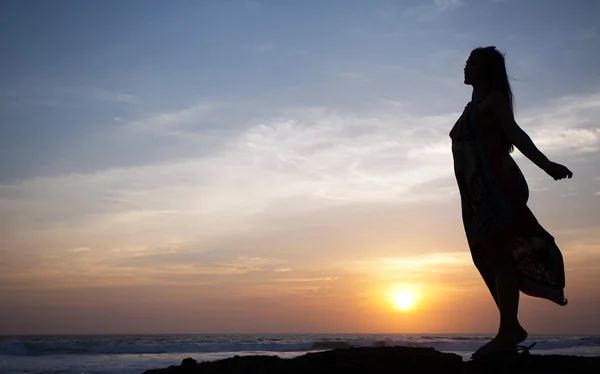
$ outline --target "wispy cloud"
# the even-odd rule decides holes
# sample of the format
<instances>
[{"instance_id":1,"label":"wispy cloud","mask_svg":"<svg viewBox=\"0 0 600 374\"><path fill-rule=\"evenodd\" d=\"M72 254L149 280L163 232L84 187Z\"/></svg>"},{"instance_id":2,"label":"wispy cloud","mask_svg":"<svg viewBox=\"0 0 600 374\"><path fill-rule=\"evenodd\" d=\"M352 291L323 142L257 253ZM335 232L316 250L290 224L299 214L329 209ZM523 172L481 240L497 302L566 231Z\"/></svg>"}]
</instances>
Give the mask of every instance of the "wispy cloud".
<instances>
[{"instance_id":1,"label":"wispy cloud","mask_svg":"<svg viewBox=\"0 0 600 374\"><path fill-rule=\"evenodd\" d=\"M440 19L445 13L464 5L463 0L434 0L429 2L422 2L418 5L413 7L403 7L401 12L404 17L419 22L432 22Z\"/></svg>"},{"instance_id":2,"label":"wispy cloud","mask_svg":"<svg viewBox=\"0 0 600 374\"><path fill-rule=\"evenodd\" d=\"M337 277L318 277L312 278L282 278L277 280L277 281L282 282L299 282L303 283L305 282L309 283L316 282L330 281L334 281L338 279Z\"/></svg>"},{"instance_id":3,"label":"wispy cloud","mask_svg":"<svg viewBox=\"0 0 600 374\"><path fill-rule=\"evenodd\" d=\"M466 271L467 269L472 270L473 266L471 256L467 249L461 252L445 252L429 251L425 253L401 256L365 258L358 261L350 261L344 264L349 271L376 279L381 283L386 284L402 283L423 284L434 282L440 282L441 287L452 286L443 284L445 279L452 279L453 283L472 284L478 280L474 272Z\"/></svg>"},{"instance_id":4,"label":"wispy cloud","mask_svg":"<svg viewBox=\"0 0 600 374\"><path fill-rule=\"evenodd\" d=\"M375 12L375 17L384 21L401 19L411 22L430 22L440 20L446 13L463 5L464 5L464 0L425 0L416 2L416 5L410 5L400 2L383 2ZM401 38L407 36L406 32L398 31L369 31L359 28L355 28L352 32L368 36L382 38ZM410 33L430 32L432 30L414 29Z\"/></svg>"},{"instance_id":5,"label":"wispy cloud","mask_svg":"<svg viewBox=\"0 0 600 374\"><path fill-rule=\"evenodd\" d=\"M232 261L218 262L213 263L218 266L234 268L241 270L250 271L262 271L266 270L266 267L271 266L277 264L281 262L281 260L267 258L242 256Z\"/></svg>"},{"instance_id":6,"label":"wispy cloud","mask_svg":"<svg viewBox=\"0 0 600 374\"><path fill-rule=\"evenodd\" d=\"M594 152L600 149L600 128L592 129L549 129L544 128L539 130L535 131L536 143L545 150L552 152L574 152L578 153L583 152Z\"/></svg>"},{"instance_id":7,"label":"wispy cloud","mask_svg":"<svg viewBox=\"0 0 600 374\"><path fill-rule=\"evenodd\" d=\"M176 161L83 173L43 177L0 185L0 208L3 212L0 229L7 242L7 257L16 259L21 244L44 249L49 262L70 248L93 248L93 251L77 250L82 257L98 259L97 271L109 271L110 260L147 259L160 263L154 256L176 252L193 247L196 254L210 250L224 238L231 237L234 226L241 233L251 227L256 217L275 205L280 214L293 214L353 204L401 204L419 201L446 200L455 187L452 177L452 160L448 130L460 113L431 116L419 116L407 112L403 106L384 103L359 114L322 109L287 110L280 116L262 121L252 126L239 128L235 136L220 139L223 143L222 151ZM599 137L594 118L600 117L600 103L598 95L560 100L551 106L526 111L521 122L544 151L559 153L572 150L591 151L598 148ZM133 141L139 134L148 132L161 136L176 131L202 134L202 130L184 127L211 113L212 105L200 104L189 109L152 117L146 121L123 123ZM236 256L211 261L186 270L190 275L231 273L236 274L273 269L283 273L280 260L264 256L245 256L242 249ZM382 264L389 267L417 266L405 259L400 262L389 261Z\"/></svg>"},{"instance_id":8,"label":"wispy cloud","mask_svg":"<svg viewBox=\"0 0 600 374\"><path fill-rule=\"evenodd\" d=\"M435 8L439 11L444 11L458 7L464 5L464 2L461 0L434 0L434 4Z\"/></svg>"},{"instance_id":9,"label":"wispy cloud","mask_svg":"<svg viewBox=\"0 0 600 374\"><path fill-rule=\"evenodd\" d=\"M261 210L270 200L293 196L313 196L328 201L396 201L406 195L415 186L451 176L450 142L447 132L459 113L436 116L416 116L408 113L400 106L391 105L361 116L321 109L292 111L244 130L234 138L224 139L224 150L216 154L172 162L126 168L115 168L88 174L74 174L33 179L0 187L4 206L22 214L55 215L60 220L74 213L94 217L93 213L110 212L111 220L119 220L125 224L142 221L150 222L165 215L186 217L224 212L240 216ZM520 122L544 151L563 152L568 150L591 151L597 149L600 135L592 120L600 114L600 101L597 96L560 101L551 107L531 110L522 116ZM209 104L201 104L186 110L165 114L142 121L125 123L125 127L135 132L148 132L163 136L182 130L179 126L199 121L215 107ZM202 134L202 129L184 129L191 134ZM244 195L237 192L240 185L244 185ZM67 210L64 201L70 201L72 207Z\"/></svg>"},{"instance_id":10,"label":"wispy cloud","mask_svg":"<svg viewBox=\"0 0 600 374\"><path fill-rule=\"evenodd\" d=\"M131 104L135 104L140 102L140 98L135 95L124 93L114 92L103 90L98 89L93 91L93 95L96 99L104 101L118 102L122 103Z\"/></svg>"},{"instance_id":11,"label":"wispy cloud","mask_svg":"<svg viewBox=\"0 0 600 374\"><path fill-rule=\"evenodd\" d=\"M194 135L194 132L188 130L185 126L192 126L201 123L205 120L207 115L213 112L220 104L209 102L202 102L184 109L168 112L164 112L149 117L128 122L123 125L123 130L132 133L136 133L149 134L161 136L181 136ZM196 129L196 135L198 135L198 129Z\"/></svg>"},{"instance_id":12,"label":"wispy cloud","mask_svg":"<svg viewBox=\"0 0 600 374\"><path fill-rule=\"evenodd\" d=\"M166 266L155 264L146 267L133 264L129 266L121 266L102 262L91 257L84 260L64 259L60 262L49 262L44 266L21 268L17 271L11 272L4 272L0 277L1 288L20 288L33 287L39 289L50 288L54 289L67 288L81 288L134 286L151 285L202 285L215 283L214 276L238 276L250 273L252 270L218 266L207 266L174 264Z\"/></svg>"},{"instance_id":13,"label":"wispy cloud","mask_svg":"<svg viewBox=\"0 0 600 374\"><path fill-rule=\"evenodd\" d=\"M70 252L76 253L87 252L91 251L90 248L86 247L76 247L71 249Z\"/></svg>"},{"instance_id":14,"label":"wispy cloud","mask_svg":"<svg viewBox=\"0 0 600 374\"><path fill-rule=\"evenodd\" d=\"M347 71L339 71L335 74L345 80L352 82L358 82L367 83L372 81L370 78L363 74L355 72Z\"/></svg>"},{"instance_id":15,"label":"wispy cloud","mask_svg":"<svg viewBox=\"0 0 600 374\"><path fill-rule=\"evenodd\" d=\"M269 52L274 50L276 48L276 44L271 42L266 42L268 43L261 43L252 45L251 48L254 52L261 53Z\"/></svg>"},{"instance_id":16,"label":"wispy cloud","mask_svg":"<svg viewBox=\"0 0 600 374\"><path fill-rule=\"evenodd\" d=\"M80 100L96 100L113 103L129 104L129 105L141 103L140 97L129 93L119 92L83 86L53 86L36 85L32 86L26 86L11 90L5 91L0 91L0 96L5 98L7 103L59 107L67 107Z\"/></svg>"},{"instance_id":17,"label":"wispy cloud","mask_svg":"<svg viewBox=\"0 0 600 374\"><path fill-rule=\"evenodd\" d=\"M440 253L429 253L418 256L412 256L393 258L384 258L377 261L377 266L390 271L421 271L425 268L440 266L457 266L470 265L472 262L469 252L442 252Z\"/></svg>"},{"instance_id":18,"label":"wispy cloud","mask_svg":"<svg viewBox=\"0 0 600 374\"><path fill-rule=\"evenodd\" d=\"M532 137L534 141L544 151L555 153L562 153L567 152L571 153L594 152L600 149L600 126L593 119L600 115L600 94L593 94L588 96L570 97L561 98L544 107L532 109L517 117L518 121Z\"/></svg>"}]
</instances>

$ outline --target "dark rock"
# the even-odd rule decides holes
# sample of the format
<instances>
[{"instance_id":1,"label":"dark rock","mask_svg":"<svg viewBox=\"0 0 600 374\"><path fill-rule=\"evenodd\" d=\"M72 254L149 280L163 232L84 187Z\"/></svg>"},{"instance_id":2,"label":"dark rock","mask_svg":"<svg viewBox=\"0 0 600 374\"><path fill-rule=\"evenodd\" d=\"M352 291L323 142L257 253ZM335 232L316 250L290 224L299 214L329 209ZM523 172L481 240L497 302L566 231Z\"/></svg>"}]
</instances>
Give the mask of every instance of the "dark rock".
<instances>
[{"instance_id":1,"label":"dark rock","mask_svg":"<svg viewBox=\"0 0 600 374\"><path fill-rule=\"evenodd\" d=\"M351 347L350 343L343 341L324 341L320 342L316 342L311 346L312 350L327 350L334 349L351 348Z\"/></svg>"},{"instance_id":2,"label":"dark rock","mask_svg":"<svg viewBox=\"0 0 600 374\"><path fill-rule=\"evenodd\" d=\"M189 357L182 360L181 366L196 365L197 363L197 361Z\"/></svg>"},{"instance_id":3,"label":"dark rock","mask_svg":"<svg viewBox=\"0 0 600 374\"><path fill-rule=\"evenodd\" d=\"M171 366L165 369L155 369L144 372L144 374L219 374L223 373L240 374L274 374L280 372L281 362L286 361L276 356L236 356L226 359L215 361L197 363L192 365L178 366Z\"/></svg>"},{"instance_id":4,"label":"dark rock","mask_svg":"<svg viewBox=\"0 0 600 374\"><path fill-rule=\"evenodd\" d=\"M147 371L143 374L296 374L304 373L315 374L325 373L366 374L392 373L405 374L415 373L474 374L482 373L537 374L577 374L600 373L600 357L590 357L547 355L521 355L510 358L481 359L463 362L462 358L455 354L438 352L432 348L394 347L366 347L362 348L336 349L329 351L311 353L291 359L282 359L276 356L239 356L217 361L196 363L193 359L187 358L182 361L182 365Z\"/></svg>"},{"instance_id":5,"label":"dark rock","mask_svg":"<svg viewBox=\"0 0 600 374\"><path fill-rule=\"evenodd\" d=\"M600 373L600 357L589 357L558 355L539 355L531 354L529 355L518 355L513 357L509 357L489 359L479 359L468 361L463 364L464 368L463 374L489 373L491 374L502 373L518 374L522 373L533 374L595 374Z\"/></svg>"},{"instance_id":6,"label":"dark rock","mask_svg":"<svg viewBox=\"0 0 600 374\"><path fill-rule=\"evenodd\" d=\"M289 360L289 365L288 373L300 373L311 372L328 373L332 372L349 373L387 373L391 372L406 373L416 372L455 373L459 372L462 358L457 355L439 352L431 348L394 347L338 349L330 351L311 353Z\"/></svg>"}]
</instances>

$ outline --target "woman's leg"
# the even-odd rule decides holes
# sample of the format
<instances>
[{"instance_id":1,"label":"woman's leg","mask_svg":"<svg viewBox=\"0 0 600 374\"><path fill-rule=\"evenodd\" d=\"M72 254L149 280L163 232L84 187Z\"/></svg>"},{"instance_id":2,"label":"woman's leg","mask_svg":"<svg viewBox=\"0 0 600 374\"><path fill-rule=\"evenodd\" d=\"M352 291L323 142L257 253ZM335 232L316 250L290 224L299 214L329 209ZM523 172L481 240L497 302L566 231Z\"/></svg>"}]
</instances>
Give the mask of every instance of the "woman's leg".
<instances>
[{"instance_id":1,"label":"woman's leg","mask_svg":"<svg viewBox=\"0 0 600 374\"><path fill-rule=\"evenodd\" d=\"M485 262L483 259L477 259L475 263L491 294L500 312L500 326L496 337L478 350L476 354L484 353L486 351L491 351L511 349L516 348L517 344L523 342L528 336L527 332L523 329L518 320L518 312L519 298L520 294L516 269L512 260L512 256L498 256Z\"/></svg>"},{"instance_id":2,"label":"woman's leg","mask_svg":"<svg viewBox=\"0 0 600 374\"><path fill-rule=\"evenodd\" d=\"M474 263L486 285L490 293L493 298L496 305L499 310L499 305L498 301L497 292L496 278L491 268L480 255L473 255L473 259Z\"/></svg>"},{"instance_id":3,"label":"woman's leg","mask_svg":"<svg viewBox=\"0 0 600 374\"><path fill-rule=\"evenodd\" d=\"M492 296L499 311L501 311L501 309L498 298L498 294L506 289L510 289L514 286L518 289L518 284L516 278L516 274L509 274L508 282L509 282L508 286L502 286L502 291L499 291L499 281L489 265L488 265L482 260L476 258L475 264L489 291ZM517 318L515 331L518 331L518 335L517 342L520 343L524 341L528 336L527 332L520 324ZM504 325L501 321L501 331L507 331L511 330L506 327L502 330L502 325L506 326L510 326L510 322L505 319ZM516 296L516 304L518 308L519 291ZM508 301L506 302L510 306L512 302ZM516 285L511 285L510 283L516 283ZM510 291L508 291L508 295L511 295ZM501 276L500 280L504 278Z\"/></svg>"},{"instance_id":4,"label":"woman's leg","mask_svg":"<svg viewBox=\"0 0 600 374\"><path fill-rule=\"evenodd\" d=\"M517 344L524 340L521 335L523 330L518 320L519 288L515 266L511 264L503 264L496 272L496 285L497 303L500 313L500 325L497 338L507 342Z\"/></svg>"}]
</instances>

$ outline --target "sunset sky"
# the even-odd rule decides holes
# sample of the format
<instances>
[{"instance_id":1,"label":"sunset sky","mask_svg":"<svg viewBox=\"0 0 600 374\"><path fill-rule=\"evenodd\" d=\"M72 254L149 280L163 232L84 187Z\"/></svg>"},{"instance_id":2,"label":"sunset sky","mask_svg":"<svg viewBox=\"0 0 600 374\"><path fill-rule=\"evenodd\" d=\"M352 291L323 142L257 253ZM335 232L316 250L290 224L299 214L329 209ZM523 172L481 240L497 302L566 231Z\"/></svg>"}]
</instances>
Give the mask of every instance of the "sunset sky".
<instances>
[{"instance_id":1,"label":"sunset sky","mask_svg":"<svg viewBox=\"0 0 600 374\"><path fill-rule=\"evenodd\" d=\"M473 47L495 45L505 54L515 96L517 121L551 160L567 165L575 174L572 180L556 182L518 153L514 154L532 189L529 205L541 223L555 238L565 257L568 307L522 296L520 319L530 333L600 333L600 1L570 0L330 0L16 1L1 1L0 7L0 334L93 333L365 332L410 333L495 333L499 315L471 260L461 220L459 196L453 173L448 133L470 98L471 88L462 84L464 63ZM409 290L417 299L413 310L398 312L389 300L395 290Z\"/></svg>"}]
</instances>

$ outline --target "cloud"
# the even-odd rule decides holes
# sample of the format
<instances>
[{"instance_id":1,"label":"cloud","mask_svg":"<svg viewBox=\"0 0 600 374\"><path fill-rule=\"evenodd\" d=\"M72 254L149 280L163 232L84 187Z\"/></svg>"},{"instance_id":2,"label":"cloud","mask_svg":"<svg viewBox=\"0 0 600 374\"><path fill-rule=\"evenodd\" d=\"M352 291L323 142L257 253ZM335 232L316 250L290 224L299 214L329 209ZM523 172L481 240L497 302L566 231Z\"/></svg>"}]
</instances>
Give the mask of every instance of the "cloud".
<instances>
[{"instance_id":1,"label":"cloud","mask_svg":"<svg viewBox=\"0 0 600 374\"><path fill-rule=\"evenodd\" d=\"M430 22L438 20L446 13L459 7L465 4L462 0L435 0L425 3L421 2L419 5L402 9L402 16L411 20L418 22Z\"/></svg>"},{"instance_id":2,"label":"cloud","mask_svg":"<svg viewBox=\"0 0 600 374\"><path fill-rule=\"evenodd\" d=\"M537 145L545 150L558 153L571 152L579 153L586 152L594 152L598 150L600 145L600 128L592 129L559 129L543 128L534 132Z\"/></svg>"},{"instance_id":3,"label":"cloud","mask_svg":"<svg viewBox=\"0 0 600 374\"><path fill-rule=\"evenodd\" d=\"M358 276L363 276L376 281L381 284L409 284L432 287L435 282L438 288L455 288L458 284L469 287L480 282L472 263L470 252L466 249L460 252L443 252L431 251L421 254L416 254L401 256L380 256L366 257L356 261L349 261L344 264L344 268Z\"/></svg>"},{"instance_id":4,"label":"cloud","mask_svg":"<svg viewBox=\"0 0 600 374\"><path fill-rule=\"evenodd\" d=\"M434 0L434 4L435 8L439 11L445 11L451 9L453 9L462 5L465 3L461 0Z\"/></svg>"},{"instance_id":5,"label":"cloud","mask_svg":"<svg viewBox=\"0 0 600 374\"><path fill-rule=\"evenodd\" d=\"M35 105L54 107L71 107L72 110L73 105L79 106L81 99L87 100L92 99L107 102L129 104L137 104L142 101L138 96L131 94L81 86L52 86L36 85L32 86L24 85L26 86L17 87L7 91L0 91L0 96L4 97L6 102L14 104Z\"/></svg>"},{"instance_id":6,"label":"cloud","mask_svg":"<svg viewBox=\"0 0 600 374\"><path fill-rule=\"evenodd\" d=\"M170 112L160 113L146 118L130 121L124 124L121 129L126 134L148 134L158 136L164 136L187 137L194 138L200 136L197 127L195 132L189 130L200 124L202 124L215 109L219 107L219 103L209 102L201 102L186 108Z\"/></svg>"},{"instance_id":7,"label":"cloud","mask_svg":"<svg viewBox=\"0 0 600 374\"><path fill-rule=\"evenodd\" d=\"M93 95L96 99L104 101L117 102L129 104L136 104L140 102L140 98L134 95L130 94L114 92L103 90L97 89L93 91Z\"/></svg>"},{"instance_id":8,"label":"cloud","mask_svg":"<svg viewBox=\"0 0 600 374\"><path fill-rule=\"evenodd\" d=\"M81 260L71 259L63 259L59 262L49 262L43 267L24 268L25 271L3 272L0 276L1 288L25 288L29 287L41 289L50 288L80 288L137 286L148 285L208 285L218 283L224 276L240 276L252 272L252 270L232 267L187 265L181 264L164 266L160 264L153 264L149 266L142 266L134 264L127 266L112 264L92 259Z\"/></svg>"},{"instance_id":9,"label":"cloud","mask_svg":"<svg viewBox=\"0 0 600 374\"><path fill-rule=\"evenodd\" d=\"M469 252L452 252L428 253L416 256L394 257L382 258L376 260L370 265L383 272L418 272L429 271L438 268L446 268L452 266L462 266L471 265L472 261Z\"/></svg>"},{"instance_id":10,"label":"cloud","mask_svg":"<svg viewBox=\"0 0 600 374\"><path fill-rule=\"evenodd\" d=\"M471 263L470 253L462 252L444 252L440 253L431 253L420 256L402 258L400 259L384 259L384 263L395 269L402 268L425 267L435 265L463 265L466 263Z\"/></svg>"},{"instance_id":11,"label":"cloud","mask_svg":"<svg viewBox=\"0 0 600 374\"><path fill-rule=\"evenodd\" d=\"M406 112L402 106L385 105L359 115L323 109L288 110L280 117L269 119L244 129L232 138L219 138L223 143L222 151L214 154L170 162L32 179L0 186L1 206L14 214L12 220L24 223L34 218L54 219L47 224L56 227L60 222L95 228L101 232L109 229L111 221L132 227L141 232L155 232L155 224L180 234L196 226L217 227L224 222L236 222L262 210L275 200L312 197L322 207L353 202L416 200L428 191L417 191L415 187L452 177L452 165L448 131L458 116L458 112L434 116L417 116ZM594 120L600 113L600 95L563 99L547 107L529 110L517 119L542 150L549 153L590 152L598 149L600 136ZM175 132L204 135L202 129L185 127L200 120L215 108L212 104L202 103L187 109L124 124L130 136L148 132L163 137ZM302 204L288 209L303 209ZM163 217L170 217L166 224Z\"/></svg>"},{"instance_id":12,"label":"cloud","mask_svg":"<svg viewBox=\"0 0 600 374\"><path fill-rule=\"evenodd\" d=\"M312 278L285 278L279 279L276 281L283 282L309 282L309 283L313 282L334 281L338 279L337 277L318 277L314 278L310 277Z\"/></svg>"},{"instance_id":13,"label":"cloud","mask_svg":"<svg viewBox=\"0 0 600 374\"><path fill-rule=\"evenodd\" d=\"M11 270L0 273L0 283L9 288L30 286L67 288L80 287L100 287L120 285L157 285L162 284L185 285L197 285L224 282L226 277L247 277L247 283L251 281L252 274L263 272L274 265L281 263L281 260L261 257L238 256L228 260L229 253L223 252L215 260L207 260L206 256L190 251L167 249L138 248L134 250L127 248L117 251L97 250L93 252L87 248L74 248L71 253L86 253L86 256L68 256L44 250L37 252L35 258L20 264L8 258ZM74 284L73 279L80 280Z\"/></svg>"},{"instance_id":14,"label":"cloud","mask_svg":"<svg viewBox=\"0 0 600 374\"><path fill-rule=\"evenodd\" d=\"M384 2L380 8L376 12L376 16L380 19L385 20L403 18L411 21L422 22L428 22L437 20L446 12L464 5L464 0L430 0L426 1L419 1L417 6L407 6L404 4L389 2ZM375 33L382 37L398 37L405 36L407 33L394 32L389 33Z\"/></svg>"},{"instance_id":15,"label":"cloud","mask_svg":"<svg viewBox=\"0 0 600 374\"><path fill-rule=\"evenodd\" d=\"M371 79L363 74L358 73L349 71L337 71L336 75L345 80L351 82L368 83L372 81Z\"/></svg>"},{"instance_id":16,"label":"cloud","mask_svg":"<svg viewBox=\"0 0 600 374\"><path fill-rule=\"evenodd\" d=\"M86 268L94 269L95 274L104 273L107 282L149 282L158 276L195 277L200 275L237 274L268 269L281 261L254 256L244 256L244 244L239 242L234 259L219 258L192 268L180 268L185 262L173 262L158 273L142 271L138 280L133 278L142 263L152 270L164 264L167 255L176 258L181 250L191 250L197 254L211 250L226 238L242 234L251 227L255 217L274 205L280 215L361 202L418 199L420 194L409 193L411 187L451 173L444 155L425 156L408 162L406 154L423 143L418 140L422 132L437 134L436 126L448 126L456 116L421 118L402 112L374 112L365 116L320 109L296 111L291 110L279 117L268 119L241 131L224 142L222 152L169 162L122 168L113 168L90 173L76 173L34 178L0 186L0 208L5 214L1 221L0 230L7 241L7 255L12 262L22 253L19 248L24 245L36 249L26 253L31 260L19 261L21 269L33 269L44 264L55 269L78 269L78 263L68 267L60 253L66 248L80 247L82 241L95 250L85 255ZM202 118L213 107L200 104L187 110L153 117L148 120L123 124L131 139L148 132L161 136L176 131L193 131L185 126ZM100 279L89 274L73 273L74 278ZM45 279L57 279L50 273ZM286 204L271 204L286 200Z\"/></svg>"},{"instance_id":17,"label":"cloud","mask_svg":"<svg viewBox=\"0 0 600 374\"><path fill-rule=\"evenodd\" d=\"M241 270L250 271L261 271L265 270L265 267L282 262L279 260L266 258L242 256L232 261L218 262L213 263L217 266L220 266L234 268Z\"/></svg>"},{"instance_id":18,"label":"cloud","mask_svg":"<svg viewBox=\"0 0 600 374\"><path fill-rule=\"evenodd\" d=\"M95 270L110 273L115 263L124 268L145 261L152 270L171 255L173 267L183 265L194 259L180 252L187 251L197 254L221 248L228 238L236 245L228 248L228 254L180 271L190 277L205 274L238 274L273 269L284 269L281 264L284 260L265 255L249 255L254 249L246 242L235 242L234 238L250 235L258 217L275 212L274 217L285 217L353 205L382 204L401 208L417 202L445 201L456 191L448 133L459 112L430 116L414 115L396 103L382 102L359 112L330 110L322 108L297 108L237 129L219 140L222 144L221 151L168 162L35 178L0 185L0 232L5 239L7 260L26 266L60 265L64 260L65 248L94 248L83 256L73 256L82 261L96 261ZM550 153L589 152L598 148L599 138L595 120L600 114L600 95L564 98L546 107L529 109L517 117L542 150ZM204 129L191 126L214 112L215 107L205 102L189 108L123 124L123 134L133 141L148 133L167 137L173 132L203 135ZM416 262L384 262L382 266L411 268ZM182 137L174 137L172 142L188 141ZM22 247L36 249L24 253Z\"/></svg>"},{"instance_id":19,"label":"cloud","mask_svg":"<svg viewBox=\"0 0 600 374\"><path fill-rule=\"evenodd\" d=\"M600 93L583 96L571 96L558 99L544 107L529 109L522 115L517 114L517 120L542 151L556 154L573 153L585 153L598 151L600 147L600 128L595 119L600 113Z\"/></svg>"},{"instance_id":20,"label":"cloud","mask_svg":"<svg viewBox=\"0 0 600 374\"><path fill-rule=\"evenodd\" d=\"M276 48L276 44L274 43L259 43L261 44L256 44L251 46L251 49L255 52L260 53L264 53L272 51Z\"/></svg>"},{"instance_id":21,"label":"cloud","mask_svg":"<svg viewBox=\"0 0 600 374\"><path fill-rule=\"evenodd\" d=\"M293 270L290 268L279 268L272 270L275 272L288 272Z\"/></svg>"},{"instance_id":22,"label":"cloud","mask_svg":"<svg viewBox=\"0 0 600 374\"><path fill-rule=\"evenodd\" d=\"M70 249L70 252L76 253L87 252L91 251L90 248L86 247L78 247Z\"/></svg>"}]
</instances>

